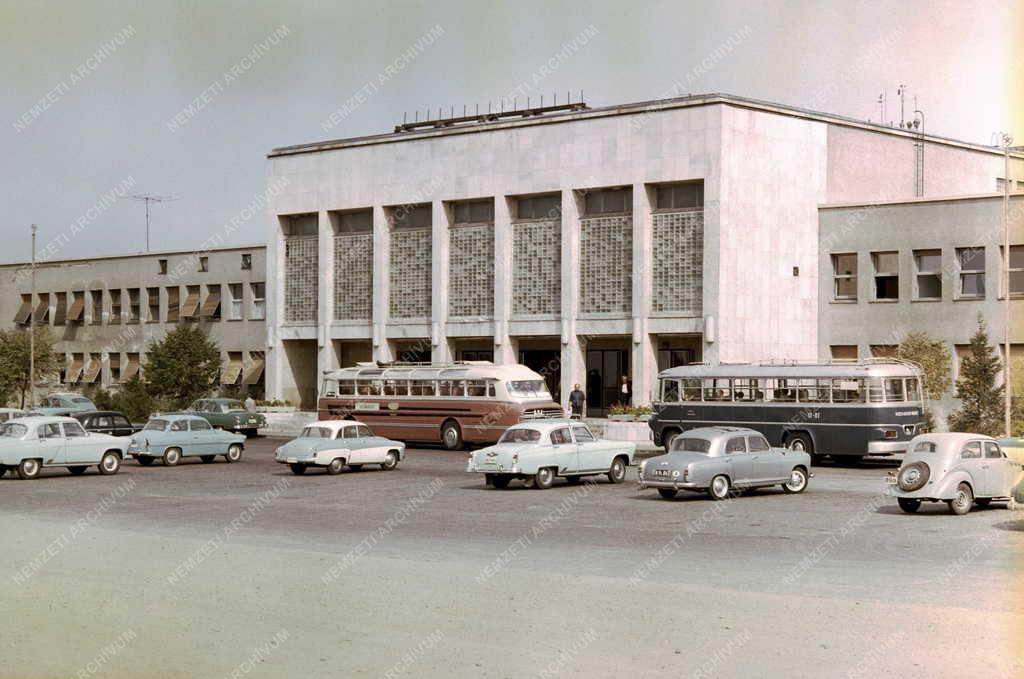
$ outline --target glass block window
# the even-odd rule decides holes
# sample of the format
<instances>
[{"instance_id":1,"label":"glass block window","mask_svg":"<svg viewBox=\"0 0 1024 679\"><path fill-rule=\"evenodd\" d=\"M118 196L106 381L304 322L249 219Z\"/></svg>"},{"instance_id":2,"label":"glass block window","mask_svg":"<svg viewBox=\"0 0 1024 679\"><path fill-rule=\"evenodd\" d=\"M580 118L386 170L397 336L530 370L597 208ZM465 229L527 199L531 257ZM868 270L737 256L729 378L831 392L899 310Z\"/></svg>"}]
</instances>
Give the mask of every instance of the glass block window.
<instances>
[{"instance_id":1,"label":"glass block window","mask_svg":"<svg viewBox=\"0 0 1024 679\"><path fill-rule=\"evenodd\" d=\"M702 268L703 264L703 211L663 212L652 214L652 291L651 312L678 312L690 315L702 314L703 288Z\"/></svg>"},{"instance_id":2,"label":"glass block window","mask_svg":"<svg viewBox=\"0 0 1024 679\"><path fill-rule=\"evenodd\" d=\"M512 313L518 315L559 314L561 307L561 225L558 219L550 221L529 221L513 224L512 301Z\"/></svg>"},{"instance_id":3,"label":"glass block window","mask_svg":"<svg viewBox=\"0 0 1024 679\"><path fill-rule=\"evenodd\" d=\"M391 318L427 318L431 316L432 287L432 233L430 228L413 229L409 228L400 229L395 227L391 234L389 265L390 290L389 313Z\"/></svg>"},{"instance_id":4,"label":"glass block window","mask_svg":"<svg viewBox=\"0 0 1024 679\"><path fill-rule=\"evenodd\" d=\"M336 213L332 216L335 225L334 248L334 319L368 319L372 317L373 275L373 255L372 210L361 210L352 212Z\"/></svg>"},{"instance_id":5,"label":"glass block window","mask_svg":"<svg viewBox=\"0 0 1024 679\"><path fill-rule=\"evenodd\" d=\"M632 241L632 215L580 219L580 312L585 313L615 313L628 314L632 308L632 274L633 264Z\"/></svg>"},{"instance_id":6,"label":"glass block window","mask_svg":"<svg viewBox=\"0 0 1024 679\"><path fill-rule=\"evenodd\" d=\"M284 321L290 323L315 323L317 318L319 266L318 257L318 236L285 236L285 252Z\"/></svg>"},{"instance_id":7,"label":"glass block window","mask_svg":"<svg viewBox=\"0 0 1024 679\"><path fill-rule=\"evenodd\" d=\"M453 226L449 232L449 317L476 317L493 315L494 285L494 227L492 223Z\"/></svg>"}]
</instances>

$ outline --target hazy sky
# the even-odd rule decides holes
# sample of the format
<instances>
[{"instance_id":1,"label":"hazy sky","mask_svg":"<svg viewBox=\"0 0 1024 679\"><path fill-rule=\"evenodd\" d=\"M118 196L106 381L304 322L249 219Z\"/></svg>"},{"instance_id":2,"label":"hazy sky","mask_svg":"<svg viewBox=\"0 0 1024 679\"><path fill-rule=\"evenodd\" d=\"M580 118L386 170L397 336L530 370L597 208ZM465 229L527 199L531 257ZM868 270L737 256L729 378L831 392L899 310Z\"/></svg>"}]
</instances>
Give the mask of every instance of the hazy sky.
<instances>
[{"instance_id":1,"label":"hazy sky","mask_svg":"<svg viewBox=\"0 0 1024 679\"><path fill-rule=\"evenodd\" d=\"M0 198L3 206L1 262L29 257L29 224L40 224L40 249L52 242L59 258L142 251L144 247L143 205L113 198L119 193L175 194L180 200L154 207L152 249L194 248L263 191L267 151L276 146L389 131L409 111L495 101L518 88L533 95L584 91L587 104L597 106L658 98L681 82L683 92L726 92L878 121L877 95L887 87L889 117L899 119L898 84L906 82L908 114L916 96L930 132L988 144L993 131L1010 129L1024 145L1024 0L955 2L605 2L317 2L117 1L1 2L0 24ZM265 221L261 216L233 235L237 244L263 242ZM399 58L411 48L417 53L407 64ZM554 57L549 74L540 70Z\"/></svg>"}]
</instances>

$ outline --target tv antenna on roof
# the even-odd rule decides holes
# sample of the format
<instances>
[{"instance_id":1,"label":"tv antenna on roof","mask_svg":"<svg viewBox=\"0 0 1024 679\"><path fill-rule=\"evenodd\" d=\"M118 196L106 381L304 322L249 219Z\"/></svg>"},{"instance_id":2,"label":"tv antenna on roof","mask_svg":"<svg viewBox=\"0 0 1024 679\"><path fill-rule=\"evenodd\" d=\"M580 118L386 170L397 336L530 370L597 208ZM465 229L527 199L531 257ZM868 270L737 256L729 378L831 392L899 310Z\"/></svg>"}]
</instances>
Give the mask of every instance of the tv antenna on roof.
<instances>
[{"instance_id":1,"label":"tv antenna on roof","mask_svg":"<svg viewBox=\"0 0 1024 679\"><path fill-rule=\"evenodd\" d=\"M129 199L145 203L146 231L146 252L150 252L150 203L158 203L175 201L179 199L179 196L170 195L136 194L125 197Z\"/></svg>"}]
</instances>

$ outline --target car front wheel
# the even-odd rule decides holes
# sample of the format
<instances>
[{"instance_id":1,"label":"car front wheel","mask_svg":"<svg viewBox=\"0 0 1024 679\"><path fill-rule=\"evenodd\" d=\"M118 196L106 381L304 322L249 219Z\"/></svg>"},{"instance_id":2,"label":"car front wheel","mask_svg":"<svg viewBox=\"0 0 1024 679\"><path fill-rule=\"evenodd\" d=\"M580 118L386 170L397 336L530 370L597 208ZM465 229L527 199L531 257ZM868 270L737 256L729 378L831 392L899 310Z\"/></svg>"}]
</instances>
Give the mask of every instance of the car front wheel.
<instances>
[{"instance_id":1,"label":"car front wheel","mask_svg":"<svg viewBox=\"0 0 1024 679\"><path fill-rule=\"evenodd\" d=\"M626 463L622 457L616 457L613 461L611 466L607 474L609 481L614 484L622 483L625 479L626 475Z\"/></svg>"},{"instance_id":2,"label":"car front wheel","mask_svg":"<svg viewBox=\"0 0 1024 679\"><path fill-rule=\"evenodd\" d=\"M551 487L555 476L553 470L550 468L540 468L534 477L534 488L543 490Z\"/></svg>"},{"instance_id":3,"label":"car front wheel","mask_svg":"<svg viewBox=\"0 0 1024 679\"><path fill-rule=\"evenodd\" d=\"M393 470L398 466L399 460L399 454L395 451L388 451L384 461L381 465L381 468L386 471Z\"/></svg>"},{"instance_id":4,"label":"car front wheel","mask_svg":"<svg viewBox=\"0 0 1024 679\"><path fill-rule=\"evenodd\" d=\"M121 459L120 455L112 451L108 451L102 457L98 467L100 474L105 475L111 475L115 474L119 471L121 464Z\"/></svg>"},{"instance_id":5,"label":"car front wheel","mask_svg":"<svg viewBox=\"0 0 1024 679\"><path fill-rule=\"evenodd\" d=\"M176 448L170 448L165 451L162 457L163 464L168 467L177 465L179 463L181 456L181 451Z\"/></svg>"},{"instance_id":6,"label":"car front wheel","mask_svg":"<svg viewBox=\"0 0 1024 679\"><path fill-rule=\"evenodd\" d=\"M18 465L17 472L19 477L24 480L39 478L38 477L41 471L41 464L39 460L35 459L25 459Z\"/></svg>"},{"instance_id":7,"label":"car front wheel","mask_svg":"<svg viewBox=\"0 0 1024 679\"><path fill-rule=\"evenodd\" d=\"M801 493L806 489L808 481L807 472L801 467L792 469L790 478L787 483L782 484L783 489L786 493L795 494Z\"/></svg>"},{"instance_id":8,"label":"car front wheel","mask_svg":"<svg viewBox=\"0 0 1024 679\"><path fill-rule=\"evenodd\" d=\"M232 463L236 462L240 460L242 455L242 447L238 444L232 444L228 449L225 455L226 462Z\"/></svg>"},{"instance_id":9,"label":"car front wheel","mask_svg":"<svg viewBox=\"0 0 1024 679\"><path fill-rule=\"evenodd\" d=\"M965 483L961 483L957 488L953 499L948 501L948 504L951 512L956 515L965 515L970 511L973 500L973 494L969 485Z\"/></svg>"},{"instance_id":10,"label":"car front wheel","mask_svg":"<svg viewBox=\"0 0 1024 679\"><path fill-rule=\"evenodd\" d=\"M724 500L728 497L730 488L730 482L727 476L723 475L719 475L713 478L707 492L711 498L716 501Z\"/></svg>"},{"instance_id":11,"label":"car front wheel","mask_svg":"<svg viewBox=\"0 0 1024 679\"><path fill-rule=\"evenodd\" d=\"M898 498L898 504L901 510L907 513L916 513L921 505L921 500L910 498Z\"/></svg>"}]
</instances>

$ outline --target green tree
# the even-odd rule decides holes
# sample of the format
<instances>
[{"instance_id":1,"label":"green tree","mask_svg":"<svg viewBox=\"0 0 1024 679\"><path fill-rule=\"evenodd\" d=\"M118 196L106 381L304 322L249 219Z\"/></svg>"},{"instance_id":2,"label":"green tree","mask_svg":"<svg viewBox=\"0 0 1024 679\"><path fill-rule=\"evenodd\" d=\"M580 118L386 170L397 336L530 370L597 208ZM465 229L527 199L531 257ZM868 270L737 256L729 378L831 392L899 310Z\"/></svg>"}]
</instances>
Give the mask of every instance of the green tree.
<instances>
[{"instance_id":1,"label":"green tree","mask_svg":"<svg viewBox=\"0 0 1024 679\"><path fill-rule=\"evenodd\" d=\"M911 361L919 365L922 371L924 394L931 400L941 400L949 389L952 383L951 368L951 354L945 343L940 340L931 337L925 332L913 332L908 334L898 346L897 353L898 358Z\"/></svg>"},{"instance_id":2,"label":"green tree","mask_svg":"<svg viewBox=\"0 0 1024 679\"><path fill-rule=\"evenodd\" d=\"M961 409L949 415L949 426L951 431L970 432L995 436L1003 434L1003 397L1004 389L1002 385L996 385L996 380L1001 370L1001 361L990 344L986 326L979 314L977 330L971 339L970 350L964 357L961 363L960 375L956 383L956 397L962 401Z\"/></svg>"},{"instance_id":3,"label":"green tree","mask_svg":"<svg viewBox=\"0 0 1024 679\"><path fill-rule=\"evenodd\" d=\"M29 331L24 329L13 329L0 332L0 399L4 404L16 398L20 407L24 408L30 384L30 354L35 353L35 381L57 371L57 357L53 350L53 337L47 327L40 327L36 329L34 341L34 352L30 351L31 340Z\"/></svg>"},{"instance_id":4,"label":"green tree","mask_svg":"<svg viewBox=\"0 0 1024 679\"><path fill-rule=\"evenodd\" d=\"M220 350L218 345L207 337L197 328L183 325L170 332L161 341L155 341L150 345L145 373L149 395L164 400L173 408L182 408L195 399L205 395L215 388L220 368Z\"/></svg>"},{"instance_id":5,"label":"green tree","mask_svg":"<svg viewBox=\"0 0 1024 679\"><path fill-rule=\"evenodd\" d=\"M121 412L132 422L145 422L153 412L161 409L157 400L150 394L148 385L137 375L122 385L119 390L112 392L100 388L94 393L93 400L99 410L112 410Z\"/></svg>"}]
</instances>

